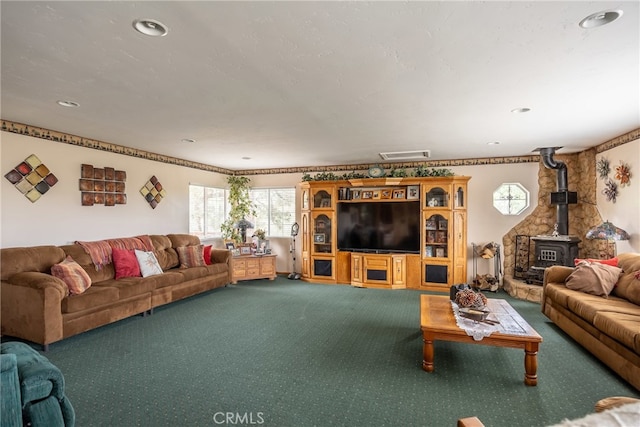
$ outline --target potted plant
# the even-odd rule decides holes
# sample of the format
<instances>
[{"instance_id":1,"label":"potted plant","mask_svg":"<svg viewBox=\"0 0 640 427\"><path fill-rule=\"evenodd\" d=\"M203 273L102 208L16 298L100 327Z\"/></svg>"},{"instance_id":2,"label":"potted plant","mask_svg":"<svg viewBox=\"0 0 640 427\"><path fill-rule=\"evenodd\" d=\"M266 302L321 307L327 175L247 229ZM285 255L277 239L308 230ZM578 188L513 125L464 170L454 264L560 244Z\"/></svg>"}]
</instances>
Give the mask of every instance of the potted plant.
<instances>
[{"instance_id":1,"label":"potted plant","mask_svg":"<svg viewBox=\"0 0 640 427\"><path fill-rule=\"evenodd\" d=\"M253 227L246 219L247 216L255 216L255 207L250 198L250 179L242 176L230 176L226 178L229 185L229 193L228 200L231 207L229 213L227 220L222 223L221 228L222 238L232 240L238 244L245 243L246 237L246 229Z\"/></svg>"}]
</instances>

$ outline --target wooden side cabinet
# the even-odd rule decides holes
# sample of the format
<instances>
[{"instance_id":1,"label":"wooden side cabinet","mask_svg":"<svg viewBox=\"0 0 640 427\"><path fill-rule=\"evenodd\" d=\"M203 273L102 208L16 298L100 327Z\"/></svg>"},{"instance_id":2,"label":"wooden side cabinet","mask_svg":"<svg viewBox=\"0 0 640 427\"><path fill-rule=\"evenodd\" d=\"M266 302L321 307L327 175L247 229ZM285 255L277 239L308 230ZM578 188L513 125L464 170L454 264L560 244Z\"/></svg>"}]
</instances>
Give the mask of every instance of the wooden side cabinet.
<instances>
[{"instance_id":1,"label":"wooden side cabinet","mask_svg":"<svg viewBox=\"0 0 640 427\"><path fill-rule=\"evenodd\" d=\"M274 280L276 277L276 255L264 255L260 256L246 256L230 257L231 283L235 285L238 281L258 279L265 279Z\"/></svg>"}]
</instances>

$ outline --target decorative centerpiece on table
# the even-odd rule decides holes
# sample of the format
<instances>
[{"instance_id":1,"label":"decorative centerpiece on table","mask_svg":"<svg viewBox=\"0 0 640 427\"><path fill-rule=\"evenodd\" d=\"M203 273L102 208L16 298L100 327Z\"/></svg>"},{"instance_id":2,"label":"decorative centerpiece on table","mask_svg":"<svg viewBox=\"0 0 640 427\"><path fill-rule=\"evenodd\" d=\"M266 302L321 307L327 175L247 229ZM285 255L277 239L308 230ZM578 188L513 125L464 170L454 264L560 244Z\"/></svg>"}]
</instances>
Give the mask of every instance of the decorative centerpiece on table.
<instances>
[{"instance_id":1,"label":"decorative centerpiece on table","mask_svg":"<svg viewBox=\"0 0 640 427\"><path fill-rule=\"evenodd\" d=\"M464 289L457 292L455 296L455 303L460 307L459 310L460 315L475 321L487 321L486 319L490 311L486 308L487 302L487 298L482 293L474 291L473 289Z\"/></svg>"},{"instance_id":2,"label":"decorative centerpiece on table","mask_svg":"<svg viewBox=\"0 0 640 427\"><path fill-rule=\"evenodd\" d=\"M482 293L473 291L472 289L465 289L457 292L455 298L455 302L459 307L474 308L481 309L485 308L487 302L487 298Z\"/></svg>"}]
</instances>

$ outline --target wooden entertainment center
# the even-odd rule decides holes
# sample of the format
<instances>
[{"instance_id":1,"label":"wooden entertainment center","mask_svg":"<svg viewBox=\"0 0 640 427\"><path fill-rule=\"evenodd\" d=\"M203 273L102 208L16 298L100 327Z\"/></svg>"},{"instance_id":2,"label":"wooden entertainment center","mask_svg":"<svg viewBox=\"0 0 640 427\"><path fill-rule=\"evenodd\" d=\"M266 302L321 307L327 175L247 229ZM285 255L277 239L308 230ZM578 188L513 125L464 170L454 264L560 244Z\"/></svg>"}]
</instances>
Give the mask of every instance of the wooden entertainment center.
<instances>
[{"instance_id":1,"label":"wooden entertainment center","mask_svg":"<svg viewBox=\"0 0 640 427\"><path fill-rule=\"evenodd\" d=\"M405 178L369 178L338 181L306 181L300 184L301 192L301 203L302 279L309 282L343 284L369 288L402 289L407 288L448 292L450 285L467 282L467 233L466 229L467 183L470 177L460 176L445 177ZM409 201L420 203L415 215L404 214L399 220L403 223L400 228L396 218L368 219L369 231L380 237L375 248L371 245L352 250L344 235L339 235L340 222L353 224L353 228L359 228L358 218L381 211L365 204L385 204L387 208L394 208L391 203L415 205ZM405 235L405 241L394 246L381 243L400 240L391 231L400 229ZM412 250L402 251L403 245L409 245ZM413 207L399 210L413 212ZM415 220L415 224L403 224Z\"/></svg>"}]
</instances>

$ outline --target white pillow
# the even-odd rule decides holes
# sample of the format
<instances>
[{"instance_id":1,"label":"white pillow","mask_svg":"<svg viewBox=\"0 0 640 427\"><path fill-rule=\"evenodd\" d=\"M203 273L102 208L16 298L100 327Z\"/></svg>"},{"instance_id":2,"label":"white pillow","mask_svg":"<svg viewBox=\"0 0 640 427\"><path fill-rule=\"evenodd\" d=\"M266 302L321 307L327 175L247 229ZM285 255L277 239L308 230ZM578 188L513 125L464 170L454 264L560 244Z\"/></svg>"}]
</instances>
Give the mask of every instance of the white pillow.
<instances>
[{"instance_id":1,"label":"white pillow","mask_svg":"<svg viewBox=\"0 0 640 427\"><path fill-rule=\"evenodd\" d=\"M148 252L135 249L135 254L139 264L141 273L143 277L146 277L161 274L163 273L162 269L159 264L153 252Z\"/></svg>"}]
</instances>

